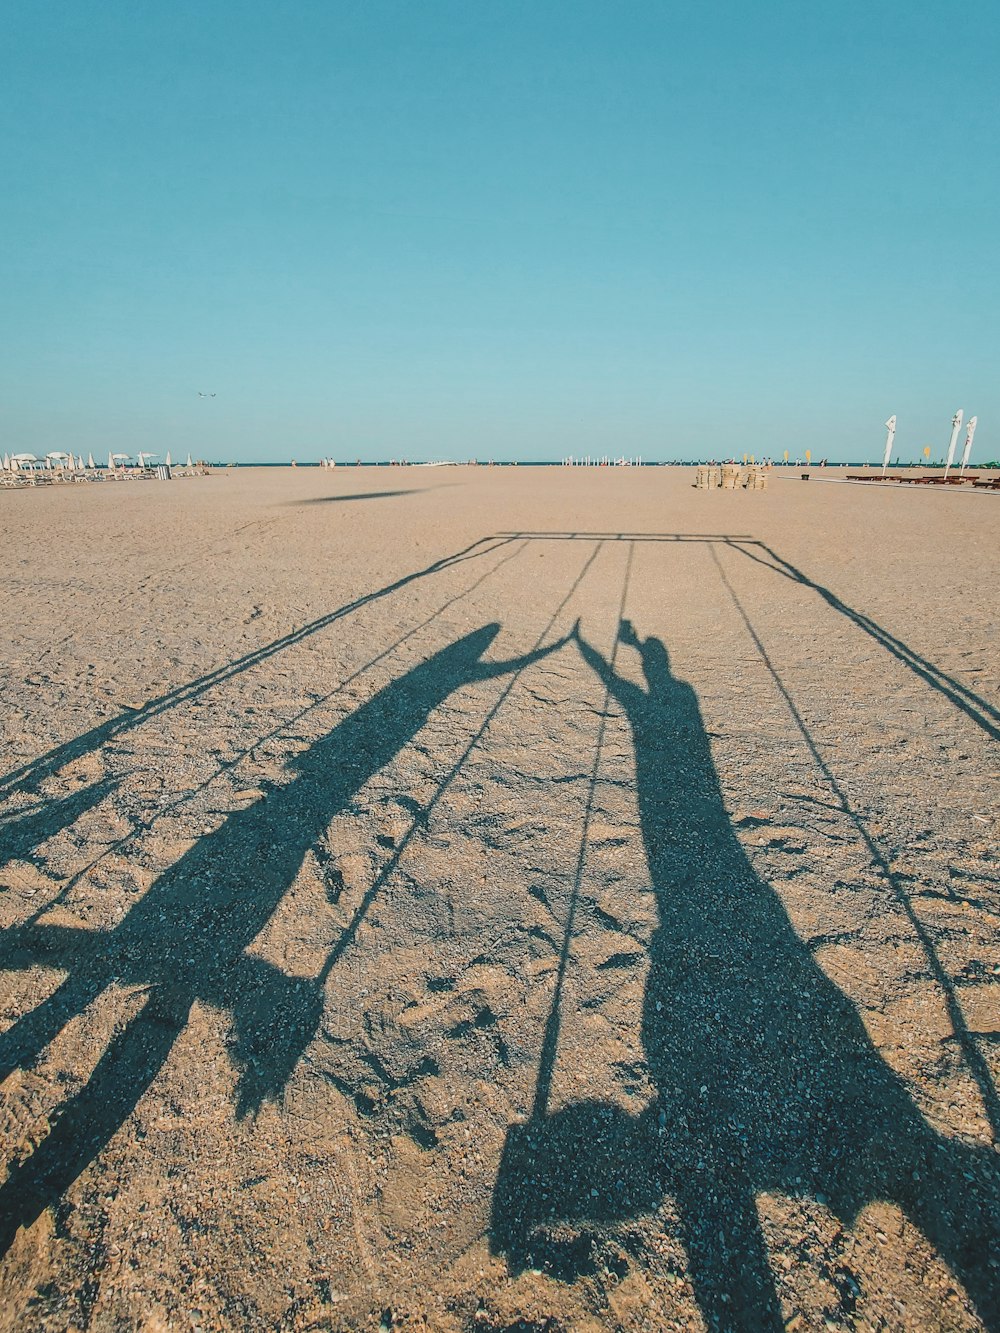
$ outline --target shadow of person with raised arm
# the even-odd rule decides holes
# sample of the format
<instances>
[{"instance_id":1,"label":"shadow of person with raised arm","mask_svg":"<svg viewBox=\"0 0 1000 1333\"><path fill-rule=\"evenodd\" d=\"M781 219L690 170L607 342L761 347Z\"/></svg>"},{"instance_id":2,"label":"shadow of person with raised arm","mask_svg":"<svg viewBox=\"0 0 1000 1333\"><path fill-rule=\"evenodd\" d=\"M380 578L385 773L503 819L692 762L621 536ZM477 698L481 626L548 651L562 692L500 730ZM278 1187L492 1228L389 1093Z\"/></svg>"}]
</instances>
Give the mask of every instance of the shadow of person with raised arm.
<instances>
[{"instance_id":1,"label":"shadow of person with raised arm","mask_svg":"<svg viewBox=\"0 0 1000 1333\"><path fill-rule=\"evenodd\" d=\"M926 1123L903 1083L878 1056L853 1005L820 969L794 929L776 893L756 875L729 823L694 690L673 676L663 642L637 638L629 622L622 622L620 642L639 650L646 688L624 679L581 637L579 649L625 712L633 734L641 825L659 917L651 942L640 1034L657 1099L638 1118L607 1102L575 1102L552 1114L538 1101L528 1121L509 1129L494 1195L491 1235L494 1251L505 1253L513 1267L546 1266L567 1279L586 1268L588 1228L653 1211L667 1193L676 1199L696 1297L709 1327L753 1330L782 1327L755 1199L764 1191L821 1197L847 1226L873 1200L896 1203L916 1224L965 1285L987 1327L1000 1328L997 1269L990 1264L1000 1239L1000 1166L996 1152L940 1136ZM568 1223L584 1236L573 1246L560 1238ZM539 1069L539 1088L551 1086L551 1069Z\"/></svg>"},{"instance_id":2,"label":"shadow of person with raised arm","mask_svg":"<svg viewBox=\"0 0 1000 1333\"><path fill-rule=\"evenodd\" d=\"M52 995L0 1037L0 1078L33 1062L64 1026L112 983L143 986L149 994L140 1010L110 1042L85 1087L63 1105L49 1134L28 1157L12 1166L0 1193L0 1253L6 1251L20 1226L30 1225L49 1204L54 1203L109 1142L163 1067L198 998L233 1013L233 1060L239 1070L237 1109L241 1116L281 1093L298 1059L318 1028L323 1000L321 985L290 977L263 960L245 952L271 918L311 848L367 781L415 737L430 715L457 688L517 670L555 650L564 640L511 661L482 661L500 626L492 623L458 640L385 687L289 764L295 778L268 790L261 800L230 815L218 831L203 838L157 880L115 929L98 932L39 923L5 932L0 968L26 968L40 962L68 973Z\"/></svg>"}]
</instances>

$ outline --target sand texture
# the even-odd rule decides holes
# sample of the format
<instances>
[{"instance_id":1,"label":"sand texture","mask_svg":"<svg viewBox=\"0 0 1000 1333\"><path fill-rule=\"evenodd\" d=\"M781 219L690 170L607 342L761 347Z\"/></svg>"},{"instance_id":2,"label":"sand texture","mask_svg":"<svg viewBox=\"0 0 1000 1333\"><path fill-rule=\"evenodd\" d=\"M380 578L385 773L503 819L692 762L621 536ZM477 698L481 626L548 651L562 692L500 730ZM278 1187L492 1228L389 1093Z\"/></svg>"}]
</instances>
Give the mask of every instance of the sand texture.
<instances>
[{"instance_id":1,"label":"sand texture","mask_svg":"<svg viewBox=\"0 0 1000 1333\"><path fill-rule=\"evenodd\" d=\"M477 469L241 470L170 482L123 482L1 494L3 767L0 782L0 1326L9 1329L309 1329L558 1330L1000 1329L1000 858L996 842L1000 671L996 634L1000 497L772 479L767 491L695 491L689 470Z\"/></svg>"}]
</instances>

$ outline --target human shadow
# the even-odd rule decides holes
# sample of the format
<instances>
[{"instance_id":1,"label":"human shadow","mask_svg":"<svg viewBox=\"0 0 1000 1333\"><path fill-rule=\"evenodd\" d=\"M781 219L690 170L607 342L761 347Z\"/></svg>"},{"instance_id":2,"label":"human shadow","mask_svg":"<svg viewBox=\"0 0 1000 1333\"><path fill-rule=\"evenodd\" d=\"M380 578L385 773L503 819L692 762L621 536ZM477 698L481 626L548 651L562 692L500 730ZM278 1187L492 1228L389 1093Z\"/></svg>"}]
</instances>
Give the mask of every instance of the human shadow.
<instances>
[{"instance_id":1,"label":"human shadow","mask_svg":"<svg viewBox=\"0 0 1000 1333\"><path fill-rule=\"evenodd\" d=\"M323 1002L323 982L293 978L247 951L276 910L310 849L366 782L412 740L431 714L456 688L519 670L560 647L562 640L511 661L482 661L500 626L491 623L449 645L379 691L290 764L294 777L285 785L272 785L258 801L231 814L218 831L203 838L162 875L114 929L95 931L37 923L5 932L0 967L20 970L40 963L67 973L53 993L0 1037L0 1077L32 1064L73 1018L113 983L142 987L146 996L139 1011L113 1036L86 1085L63 1105L47 1137L26 1158L12 1165L0 1192L0 1254L7 1250L20 1226L29 1225L72 1184L120 1128L165 1063L197 999L232 1013L231 1055L238 1071L237 1110L242 1117L281 1093L298 1059L318 1028Z\"/></svg>"},{"instance_id":2,"label":"human shadow","mask_svg":"<svg viewBox=\"0 0 1000 1333\"><path fill-rule=\"evenodd\" d=\"M596 1228L654 1211L668 1194L675 1200L695 1294L709 1328L778 1329L783 1325L755 1199L765 1191L819 1199L849 1226L872 1201L890 1201L906 1212L964 1284L987 1328L1000 1328L998 1277L990 1262L1000 1240L1000 1165L995 1151L944 1137L928 1126L903 1082L876 1052L853 1005L823 972L795 931L776 892L756 875L729 823L695 692L672 674L665 646L656 638L639 639L623 620L620 642L639 650L646 688L623 678L581 637L580 651L624 710L633 734L641 826L657 908L641 1022L641 1038L656 1099L637 1117L606 1101L574 1102L552 1113L540 1098L527 1121L508 1130L493 1198L490 1244L517 1270L540 1266L567 1280L588 1268ZM551 1086L552 1068L539 1068L539 1088ZM543 1045L543 1065L555 1062L554 1044Z\"/></svg>"}]
</instances>

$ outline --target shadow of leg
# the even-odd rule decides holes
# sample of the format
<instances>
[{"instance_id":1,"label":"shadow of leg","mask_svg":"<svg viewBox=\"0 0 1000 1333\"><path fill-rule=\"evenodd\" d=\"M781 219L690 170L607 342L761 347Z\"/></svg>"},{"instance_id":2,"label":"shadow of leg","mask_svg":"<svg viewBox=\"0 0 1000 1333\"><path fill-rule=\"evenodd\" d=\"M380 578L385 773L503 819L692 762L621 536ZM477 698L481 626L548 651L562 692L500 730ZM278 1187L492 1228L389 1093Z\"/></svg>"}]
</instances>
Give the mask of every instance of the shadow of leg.
<instances>
[{"instance_id":1,"label":"shadow of leg","mask_svg":"<svg viewBox=\"0 0 1000 1333\"><path fill-rule=\"evenodd\" d=\"M494 1190L490 1234L491 1252L505 1255L512 1273L534 1266L566 1282L593 1271L592 1241L620 1220L655 1211L662 1197L659 1161L659 1143L652 1114L634 1118L614 1105L595 1102L574 1104L552 1115L542 1115L509 1128Z\"/></svg>"},{"instance_id":2,"label":"shadow of leg","mask_svg":"<svg viewBox=\"0 0 1000 1333\"><path fill-rule=\"evenodd\" d=\"M753 1194L745 1181L705 1172L689 1172L675 1187L693 1288L708 1329L739 1330L755 1333L782 1329L783 1323Z\"/></svg>"},{"instance_id":3,"label":"shadow of leg","mask_svg":"<svg viewBox=\"0 0 1000 1333\"><path fill-rule=\"evenodd\" d=\"M14 1166L0 1192L0 1255L7 1252L19 1228L29 1226L68 1189L86 1167L91 1164L128 1117L165 1062L186 1021L191 997L157 997L152 998L124 1031L109 1045L86 1086L64 1106L51 1132L30 1157Z\"/></svg>"},{"instance_id":4,"label":"shadow of leg","mask_svg":"<svg viewBox=\"0 0 1000 1333\"><path fill-rule=\"evenodd\" d=\"M919 1163L897 1194L907 1214L965 1287L986 1329L1000 1331L1000 1155L990 1148L974 1148L926 1134L914 1153Z\"/></svg>"}]
</instances>

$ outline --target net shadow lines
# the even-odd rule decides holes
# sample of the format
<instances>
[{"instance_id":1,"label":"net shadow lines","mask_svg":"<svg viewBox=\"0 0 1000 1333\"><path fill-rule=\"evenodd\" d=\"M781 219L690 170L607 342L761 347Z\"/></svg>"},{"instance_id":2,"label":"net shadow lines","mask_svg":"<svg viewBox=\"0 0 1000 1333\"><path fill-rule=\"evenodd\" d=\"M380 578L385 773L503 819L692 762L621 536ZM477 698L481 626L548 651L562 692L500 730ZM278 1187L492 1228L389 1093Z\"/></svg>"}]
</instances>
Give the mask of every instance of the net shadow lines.
<instances>
[{"instance_id":1,"label":"net shadow lines","mask_svg":"<svg viewBox=\"0 0 1000 1333\"><path fill-rule=\"evenodd\" d=\"M110 739L133 730L174 707L180 706L308 638L358 610L392 594L421 579L438 574L470 559L477 559L508 543L508 538L483 537L464 548L377 590L363 595L287 634L224 665L170 690L134 710L116 716L0 776L0 799L24 787L32 788L62 767L101 747Z\"/></svg>"},{"instance_id":2,"label":"net shadow lines","mask_svg":"<svg viewBox=\"0 0 1000 1333\"><path fill-rule=\"evenodd\" d=\"M815 592L835 610L844 616L964 713L993 739L1000 739L1000 710L936 666L868 616L845 603L833 592L809 577L763 542L749 535L719 534L589 532L587 531L522 531L499 534L503 536L552 541L590 540L648 542L696 542L730 545L749 559Z\"/></svg>"},{"instance_id":3,"label":"net shadow lines","mask_svg":"<svg viewBox=\"0 0 1000 1333\"><path fill-rule=\"evenodd\" d=\"M516 538L541 541L592 541L637 543L646 542L743 542L754 543L755 539L748 535L723 534L607 532L575 531L516 531L497 533L497 537Z\"/></svg>"},{"instance_id":4,"label":"net shadow lines","mask_svg":"<svg viewBox=\"0 0 1000 1333\"><path fill-rule=\"evenodd\" d=\"M778 692L781 696L809 753L835 800L835 809L845 816L862 840L873 865L903 911L920 944L929 971L941 994L964 1062L977 1087L994 1141L1000 1140L1000 1099L989 1068L965 1019L954 985L940 960L931 934L923 923L903 885L892 869L888 857L869 830L861 815L856 811L821 753L792 696L775 666L713 549L712 554L724 586Z\"/></svg>"},{"instance_id":5,"label":"net shadow lines","mask_svg":"<svg viewBox=\"0 0 1000 1333\"><path fill-rule=\"evenodd\" d=\"M355 938L360 924L378 894L400 863L407 848L419 829L426 827L432 812L486 733L527 667L551 651L542 647L558 618L579 588L601 550L599 543L588 558L571 587L559 604L520 667L516 671L488 712L483 722L462 753L449 770L429 801L414 818L399 844L383 866L331 950L318 976L318 984L324 985L337 962Z\"/></svg>"},{"instance_id":6,"label":"net shadow lines","mask_svg":"<svg viewBox=\"0 0 1000 1333\"><path fill-rule=\"evenodd\" d=\"M382 662L460 601L470 596L504 566L522 554L528 543L523 543L513 551L509 552L465 589L451 597L429 616L401 636L392 644L346 677L332 690L261 736L225 763L218 765L213 773L192 789L183 792L120 838L104 847L100 853L70 877L54 897L42 904L22 925L28 926L40 920L47 912L67 899L77 885L107 857L120 852L152 830L158 820L180 808L203 792L222 774L234 769L263 745L276 738L310 714L325 705L367 672ZM74 822L84 801L79 796L60 806L60 822L48 821L44 836L51 837L60 828ZM95 794L84 808L97 803L115 784L105 780L91 789ZM33 812L28 837L45 824L46 806L39 814ZM0 846L0 866L14 858L4 846ZM22 837L9 846L25 845L26 838ZM23 821L18 822L13 834L16 840Z\"/></svg>"},{"instance_id":7,"label":"net shadow lines","mask_svg":"<svg viewBox=\"0 0 1000 1333\"><path fill-rule=\"evenodd\" d=\"M611 700L611 684L606 684L584 809L580 842L572 883L552 999L540 1049L538 1071L529 1124L543 1121L547 1113L557 1057L562 1020L563 994L571 953L575 922L589 847L589 836L600 767L602 760ZM627 601L635 548L629 544L614 638L609 661L613 672L621 639L620 630Z\"/></svg>"},{"instance_id":8,"label":"net shadow lines","mask_svg":"<svg viewBox=\"0 0 1000 1333\"><path fill-rule=\"evenodd\" d=\"M762 559L760 555L748 549L741 539L732 538L727 544L752 561L814 592L834 610L849 620L933 689L941 694L993 739L1000 739L1000 710L938 667L864 613L852 608L829 589L809 577L761 541L753 545L769 559Z\"/></svg>"},{"instance_id":9,"label":"net shadow lines","mask_svg":"<svg viewBox=\"0 0 1000 1333\"><path fill-rule=\"evenodd\" d=\"M508 661L483 660L501 626L493 622L453 642L389 683L290 763L293 779L248 807L232 812L217 831L201 839L156 880L116 926L100 932L39 925L9 933L5 965L21 968L40 962L67 974L54 992L0 1036L0 1076L30 1065L62 1030L113 983L140 988L142 1006L110 1039L86 1084L62 1104L45 1138L10 1168L0 1191L0 1254L8 1249L20 1227L30 1225L45 1208L57 1201L123 1125L164 1065L197 1000L230 1014L233 1034L229 1050L237 1072L236 1107L239 1117L255 1112L266 1099L277 1099L317 1030L324 1007L323 983L292 977L247 950L263 930L294 881L306 853L371 778L389 764L457 688L521 670L562 646L555 642ZM367 903L355 913L350 929L355 932Z\"/></svg>"}]
</instances>

